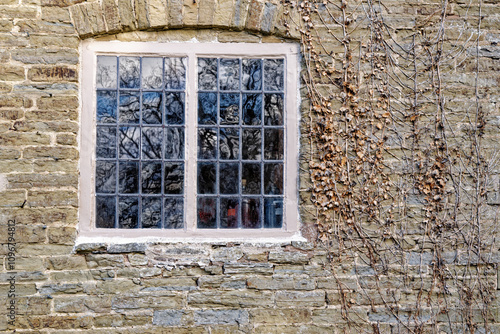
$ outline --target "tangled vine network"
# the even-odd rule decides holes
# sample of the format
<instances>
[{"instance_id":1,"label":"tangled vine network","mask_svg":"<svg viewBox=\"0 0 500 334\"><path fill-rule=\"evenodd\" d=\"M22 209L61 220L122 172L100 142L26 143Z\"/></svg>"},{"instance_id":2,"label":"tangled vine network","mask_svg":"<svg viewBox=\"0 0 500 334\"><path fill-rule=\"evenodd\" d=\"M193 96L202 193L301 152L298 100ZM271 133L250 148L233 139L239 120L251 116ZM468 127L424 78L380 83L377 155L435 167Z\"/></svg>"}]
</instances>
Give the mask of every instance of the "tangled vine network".
<instances>
[{"instance_id":1,"label":"tangled vine network","mask_svg":"<svg viewBox=\"0 0 500 334\"><path fill-rule=\"evenodd\" d=\"M305 187L311 196L307 210L314 215L317 240L327 247L329 265L337 283L345 332L364 332L368 321L372 333L462 333L489 332L491 324L497 320L490 307L494 301L496 264L494 260L498 204L491 201L498 156L494 137L488 123L489 89L482 82L481 53L483 5L481 0L453 2L449 0L434 1L425 5L405 1L388 3L372 0L347 0L299 1L284 0L285 14L284 26L300 32L304 64L301 79L306 89L308 115L303 120L308 145L303 145L302 161L309 164L303 169L310 174L310 184ZM390 331L377 321L369 321L355 310L362 304L375 311L382 311L393 320Z\"/></svg>"}]
</instances>

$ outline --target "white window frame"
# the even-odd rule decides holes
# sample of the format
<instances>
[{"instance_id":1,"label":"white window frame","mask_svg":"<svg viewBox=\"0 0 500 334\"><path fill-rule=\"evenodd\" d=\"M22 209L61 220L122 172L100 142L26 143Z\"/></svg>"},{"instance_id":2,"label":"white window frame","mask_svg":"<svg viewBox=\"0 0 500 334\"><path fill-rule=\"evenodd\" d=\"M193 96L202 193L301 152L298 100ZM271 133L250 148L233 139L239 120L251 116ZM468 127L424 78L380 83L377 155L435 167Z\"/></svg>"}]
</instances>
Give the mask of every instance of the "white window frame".
<instances>
[{"instance_id":1,"label":"white window frame","mask_svg":"<svg viewBox=\"0 0 500 334\"><path fill-rule=\"evenodd\" d=\"M80 158L79 231L77 243L92 242L106 240L119 242L142 241L152 242L185 241L228 241L233 242L250 241L281 242L287 240L304 240L300 233L298 202L299 117L299 46L294 43L202 43L195 42L181 43L98 41L86 40L81 42L81 68L80 89L81 113ZM95 182L96 108L96 73L97 55L135 56L187 57L188 61L186 75L185 150L184 205L184 229L112 229L95 227ZM239 229L198 229L196 212L197 162L197 57L230 57L253 58L258 57L285 58L285 137L283 226L282 228Z\"/></svg>"}]
</instances>

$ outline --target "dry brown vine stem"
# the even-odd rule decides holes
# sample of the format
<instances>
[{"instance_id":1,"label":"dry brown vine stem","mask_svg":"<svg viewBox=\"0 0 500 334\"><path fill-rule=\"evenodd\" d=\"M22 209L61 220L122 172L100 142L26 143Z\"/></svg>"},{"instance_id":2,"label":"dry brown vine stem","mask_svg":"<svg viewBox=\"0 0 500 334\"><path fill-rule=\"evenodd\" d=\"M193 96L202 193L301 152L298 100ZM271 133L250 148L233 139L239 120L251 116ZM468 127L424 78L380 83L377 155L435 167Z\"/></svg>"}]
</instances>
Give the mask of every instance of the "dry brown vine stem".
<instances>
[{"instance_id":1,"label":"dry brown vine stem","mask_svg":"<svg viewBox=\"0 0 500 334\"><path fill-rule=\"evenodd\" d=\"M395 20L388 8L395 9L393 1L388 5L376 0L328 0L313 2L308 0L297 3L283 2L289 12L298 11L300 22L289 21L287 26L300 32L305 71L302 77L309 102L307 129L310 147L307 159L311 181L311 203L315 208L318 241L327 247L330 267L338 287L345 332L402 333L456 333L488 331L492 317L489 307L494 297L492 279L495 266L491 254L499 251L495 245L498 208L488 204L486 196L497 166L497 151L484 149L483 140L488 127L484 96L479 68L483 0L471 0L467 3L443 0L424 7L402 7L415 9L416 17L412 25ZM473 73L473 90L466 86L459 89L455 78ZM356 276L355 284L339 269L350 265ZM388 324L377 320L376 313L392 319ZM467 72L467 66L474 58L475 70ZM391 281L392 274L400 275L401 281Z\"/></svg>"}]
</instances>

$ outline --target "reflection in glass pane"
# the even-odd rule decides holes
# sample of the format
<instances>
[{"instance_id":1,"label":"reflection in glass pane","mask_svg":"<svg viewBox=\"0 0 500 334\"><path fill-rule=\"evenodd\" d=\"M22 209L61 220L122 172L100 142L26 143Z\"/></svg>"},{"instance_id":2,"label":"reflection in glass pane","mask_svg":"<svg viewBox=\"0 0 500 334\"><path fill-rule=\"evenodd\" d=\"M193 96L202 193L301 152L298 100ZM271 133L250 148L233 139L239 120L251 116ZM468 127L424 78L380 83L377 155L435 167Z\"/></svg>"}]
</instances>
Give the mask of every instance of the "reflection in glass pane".
<instances>
[{"instance_id":1,"label":"reflection in glass pane","mask_svg":"<svg viewBox=\"0 0 500 334\"><path fill-rule=\"evenodd\" d=\"M267 164L267 162L264 166L264 188L265 194L283 194L283 164L279 163L273 163Z\"/></svg>"},{"instance_id":2,"label":"reflection in glass pane","mask_svg":"<svg viewBox=\"0 0 500 334\"><path fill-rule=\"evenodd\" d=\"M220 128L220 142L219 146L220 154L220 159L225 159L234 160L239 158L239 130L234 128Z\"/></svg>"},{"instance_id":3,"label":"reflection in glass pane","mask_svg":"<svg viewBox=\"0 0 500 334\"><path fill-rule=\"evenodd\" d=\"M137 162L125 162L119 161L119 193L138 193L139 164Z\"/></svg>"},{"instance_id":4,"label":"reflection in glass pane","mask_svg":"<svg viewBox=\"0 0 500 334\"><path fill-rule=\"evenodd\" d=\"M231 125L239 123L239 103L240 101L239 94L221 93L220 96L220 125Z\"/></svg>"},{"instance_id":5,"label":"reflection in glass pane","mask_svg":"<svg viewBox=\"0 0 500 334\"><path fill-rule=\"evenodd\" d=\"M265 94L264 115L264 125L283 125L283 113L284 109L283 100L283 94L271 93L273 94Z\"/></svg>"},{"instance_id":6,"label":"reflection in glass pane","mask_svg":"<svg viewBox=\"0 0 500 334\"><path fill-rule=\"evenodd\" d=\"M261 165L256 163L242 163L242 194L261 194Z\"/></svg>"},{"instance_id":7,"label":"reflection in glass pane","mask_svg":"<svg viewBox=\"0 0 500 334\"><path fill-rule=\"evenodd\" d=\"M247 160L261 160L261 129L243 129L242 140L242 159Z\"/></svg>"},{"instance_id":8,"label":"reflection in glass pane","mask_svg":"<svg viewBox=\"0 0 500 334\"><path fill-rule=\"evenodd\" d=\"M242 90L260 90L262 87L262 61L259 59L242 59Z\"/></svg>"},{"instance_id":9,"label":"reflection in glass pane","mask_svg":"<svg viewBox=\"0 0 500 334\"><path fill-rule=\"evenodd\" d=\"M214 197L198 197L197 213L198 219L197 228L217 228L217 214L216 216L217 210L217 199Z\"/></svg>"},{"instance_id":10,"label":"reflection in glass pane","mask_svg":"<svg viewBox=\"0 0 500 334\"><path fill-rule=\"evenodd\" d=\"M239 163L220 163L219 168L220 168L219 173L219 178L220 194L237 194L239 190L238 188L239 184Z\"/></svg>"},{"instance_id":11,"label":"reflection in glass pane","mask_svg":"<svg viewBox=\"0 0 500 334\"><path fill-rule=\"evenodd\" d=\"M216 178L216 163L208 163L198 163L198 184L197 188L198 194L215 194Z\"/></svg>"},{"instance_id":12,"label":"reflection in glass pane","mask_svg":"<svg viewBox=\"0 0 500 334\"><path fill-rule=\"evenodd\" d=\"M142 162L141 175L142 193L147 194L161 194L162 171L162 167L160 162Z\"/></svg>"},{"instance_id":13,"label":"reflection in glass pane","mask_svg":"<svg viewBox=\"0 0 500 334\"><path fill-rule=\"evenodd\" d=\"M119 228L127 228L129 229L138 227L138 198L134 197L125 197L121 196L119 199L119 218L118 222Z\"/></svg>"},{"instance_id":14,"label":"reflection in glass pane","mask_svg":"<svg viewBox=\"0 0 500 334\"><path fill-rule=\"evenodd\" d=\"M96 158L116 158L116 127L111 127L97 126L96 133Z\"/></svg>"},{"instance_id":15,"label":"reflection in glass pane","mask_svg":"<svg viewBox=\"0 0 500 334\"><path fill-rule=\"evenodd\" d=\"M113 56L97 56L96 84L97 88L115 89L117 85L116 86L117 80L117 58Z\"/></svg>"},{"instance_id":16,"label":"reflection in glass pane","mask_svg":"<svg viewBox=\"0 0 500 334\"><path fill-rule=\"evenodd\" d=\"M116 161L111 162L105 161L96 161L96 175L95 177L96 193L114 193L116 188Z\"/></svg>"},{"instance_id":17,"label":"reflection in glass pane","mask_svg":"<svg viewBox=\"0 0 500 334\"><path fill-rule=\"evenodd\" d=\"M165 129L165 159L184 159L184 129L175 127L169 127Z\"/></svg>"},{"instance_id":18,"label":"reflection in glass pane","mask_svg":"<svg viewBox=\"0 0 500 334\"><path fill-rule=\"evenodd\" d=\"M239 200L236 198L220 198L220 228L238 228L239 204Z\"/></svg>"},{"instance_id":19,"label":"reflection in glass pane","mask_svg":"<svg viewBox=\"0 0 500 334\"><path fill-rule=\"evenodd\" d=\"M260 202L260 198L248 198L244 197L242 200L242 228L260 228L261 226L260 206L261 206Z\"/></svg>"},{"instance_id":20,"label":"reflection in glass pane","mask_svg":"<svg viewBox=\"0 0 500 334\"><path fill-rule=\"evenodd\" d=\"M243 120L243 124L248 125L261 125L262 108L262 94L243 94L242 99Z\"/></svg>"},{"instance_id":21,"label":"reflection in glass pane","mask_svg":"<svg viewBox=\"0 0 500 334\"><path fill-rule=\"evenodd\" d=\"M139 142L140 132L139 127L121 127L119 130L119 157L127 159L135 159L139 157Z\"/></svg>"},{"instance_id":22,"label":"reflection in glass pane","mask_svg":"<svg viewBox=\"0 0 500 334\"><path fill-rule=\"evenodd\" d=\"M264 158L268 160L282 160L284 155L283 150L283 129L264 129Z\"/></svg>"},{"instance_id":23,"label":"reflection in glass pane","mask_svg":"<svg viewBox=\"0 0 500 334\"><path fill-rule=\"evenodd\" d=\"M139 123L140 117L140 97L139 92L124 92L120 92L119 105L119 123L128 123L135 124Z\"/></svg>"},{"instance_id":24,"label":"reflection in glass pane","mask_svg":"<svg viewBox=\"0 0 500 334\"><path fill-rule=\"evenodd\" d=\"M185 84L186 80L185 76L186 72L186 68L187 58L165 58L165 89L178 89L180 90L185 88Z\"/></svg>"},{"instance_id":25,"label":"reflection in glass pane","mask_svg":"<svg viewBox=\"0 0 500 334\"><path fill-rule=\"evenodd\" d=\"M142 122L148 124L162 124L162 94L159 92L147 92L142 94Z\"/></svg>"},{"instance_id":26,"label":"reflection in glass pane","mask_svg":"<svg viewBox=\"0 0 500 334\"><path fill-rule=\"evenodd\" d=\"M142 157L145 159L162 159L163 128L153 127L149 128L145 126L142 131Z\"/></svg>"},{"instance_id":27,"label":"reflection in glass pane","mask_svg":"<svg viewBox=\"0 0 500 334\"><path fill-rule=\"evenodd\" d=\"M117 101L117 93L109 91L97 91L97 122L100 123L116 123Z\"/></svg>"},{"instance_id":28,"label":"reflection in glass pane","mask_svg":"<svg viewBox=\"0 0 500 334\"><path fill-rule=\"evenodd\" d=\"M139 57L119 57L119 74L120 88L139 88L140 80L140 61Z\"/></svg>"},{"instance_id":29,"label":"reflection in glass pane","mask_svg":"<svg viewBox=\"0 0 500 334\"><path fill-rule=\"evenodd\" d=\"M146 89L161 89L162 85L163 59L161 58L144 57L142 60L142 87Z\"/></svg>"},{"instance_id":30,"label":"reflection in glass pane","mask_svg":"<svg viewBox=\"0 0 500 334\"><path fill-rule=\"evenodd\" d=\"M264 228L281 228L283 219L283 198L265 198L264 203Z\"/></svg>"},{"instance_id":31,"label":"reflection in glass pane","mask_svg":"<svg viewBox=\"0 0 500 334\"><path fill-rule=\"evenodd\" d=\"M216 156L216 140L217 138L216 129L208 128L202 128L198 130L198 158L203 159L214 159Z\"/></svg>"},{"instance_id":32,"label":"reflection in glass pane","mask_svg":"<svg viewBox=\"0 0 500 334\"><path fill-rule=\"evenodd\" d=\"M198 90L216 90L217 84L217 58L198 58Z\"/></svg>"},{"instance_id":33,"label":"reflection in glass pane","mask_svg":"<svg viewBox=\"0 0 500 334\"><path fill-rule=\"evenodd\" d=\"M183 194L184 172L184 165L181 161L180 163L165 163L164 190L166 194Z\"/></svg>"},{"instance_id":34,"label":"reflection in glass pane","mask_svg":"<svg viewBox=\"0 0 500 334\"><path fill-rule=\"evenodd\" d=\"M162 201L161 197L142 197L142 209L141 220L142 228L161 228L161 201Z\"/></svg>"},{"instance_id":35,"label":"reflection in glass pane","mask_svg":"<svg viewBox=\"0 0 500 334\"><path fill-rule=\"evenodd\" d=\"M264 89L272 91L279 91L283 90L284 86L284 59L264 59Z\"/></svg>"},{"instance_id":36,"label":"reflection in glass pane","mask_svg":"<svg viewBox=\"0 0 500 334\"><path fill-rule=\"evenodd\" d=\"M165 120L166 124L184 124L184 93L165 93Z\"/></svg>"},{"instance_id":37,"label":"reflection in glass pane","mask_svg":"<svg viewBox=\"0 0 500 334\"><path fill-rule=\"evenodd\" d=\"M96 228L114 228L115 223L116 209L116 201L114 196L96 196Z\"/></svg>"},{"instance_id":38,"label":"reflection in glass pane","mask_svg":"<svg viewBox=\"0 0 500 334\"><path fill-rule=\"evenodd\" d=\"M239 59L221 59L220 62L219 81L221 90L239 90Z\"/></svg>"},{"instance_id":39,"label":"reflection in glass pane","mask_svg":"<svg viewBox=\"0 0 500 334\"><path fill-rule=\"evenodd\" d=\"M164 228L173 229L178 229L183 228L184 224L183 223L183 219L184 203L182 198L166 198L164 208Z\"/></svg>"},{"instance_id":40,"label":"reflection in glass pane","mask_svg":"<svg viewBox=\"0 0 500 334\"><path fill-rule=\"evenodd\" d=\"M214 125L217 124L217 93L198 93L198 124Z\"/></svg>"}]
</instances>

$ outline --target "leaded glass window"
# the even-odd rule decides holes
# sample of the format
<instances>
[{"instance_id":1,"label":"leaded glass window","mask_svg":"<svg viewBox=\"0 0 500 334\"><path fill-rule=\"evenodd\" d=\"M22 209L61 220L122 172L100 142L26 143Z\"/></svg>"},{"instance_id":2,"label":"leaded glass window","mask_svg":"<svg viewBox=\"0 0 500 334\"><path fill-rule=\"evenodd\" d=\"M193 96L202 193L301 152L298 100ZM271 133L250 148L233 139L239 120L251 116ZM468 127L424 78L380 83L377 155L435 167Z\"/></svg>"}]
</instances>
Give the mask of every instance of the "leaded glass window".
<instances>
[{"instance_id":1,"label":"leaded glass window","mask_svg":"<svg viewBox=\"0 0 500 334\"><path fill-rule=\"evenodd\" d=\"M161 57L97 56L96 88L96 141L95 186L96 228L158 228L176 229L184 227L184 166L186 57Z\"/></svg>"},{"instance_id":2,"label":"leaded glass window","mask_svg":"<svg viewBox=\"0 0 500 334\"><path fill-rule=\"evenodd\" d=\"M284 97L284 59L262 58L198 58L198 115L197 224L198 228L281 228L283 216L284 150Z\"/></svg>"},{"instance_id":3,"label":"leaded glass window","mask_svg":"<svg viewBox=\"0 0 500 334\"><path fill-rule=\"evenodd\" d=\"M82 222L80 233L83 237L166 238L246 238L279 237L295 238L298 234L297 189L298 143L298 45L286 43L277 44L108 42L100 41L83 41L82 46L82 101L80 218Z\"/></svg>"}]
</instances>

